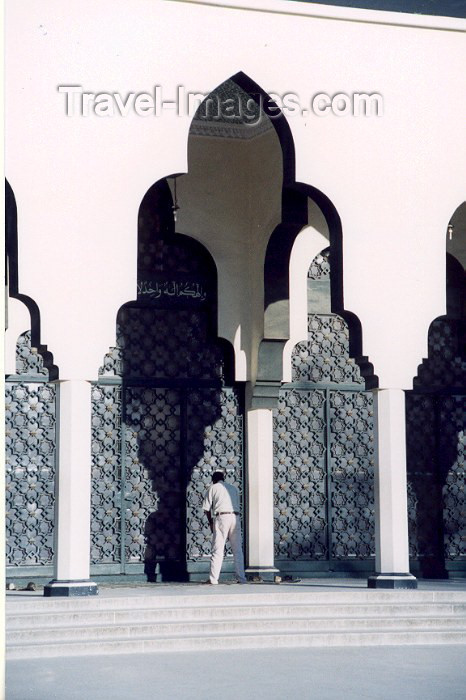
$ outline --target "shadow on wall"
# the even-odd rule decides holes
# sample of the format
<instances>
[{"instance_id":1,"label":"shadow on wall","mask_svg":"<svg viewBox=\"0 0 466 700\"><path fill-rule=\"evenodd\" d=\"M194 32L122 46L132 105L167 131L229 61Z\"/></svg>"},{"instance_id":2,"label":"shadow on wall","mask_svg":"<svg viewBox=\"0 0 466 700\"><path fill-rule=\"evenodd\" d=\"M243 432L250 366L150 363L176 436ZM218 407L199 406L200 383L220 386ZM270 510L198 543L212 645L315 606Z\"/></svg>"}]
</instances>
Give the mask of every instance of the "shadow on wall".
<instances>
[{"instance_id":1,"label":"shadow on wall","mask_svg":"<svg viewBox=\"0 0 466 700\"><path fill-rule=\"evenodd\" d=\"M465 527L464 468L466 437L466 325L465 272L461 264L452 256L447 253L447 314L434 320L429 328L428 343L428 356L419 367L418 374L413 383L413 390L406 394L406 414L409 534L411 567L414 573L427 577L445 577L466 572L465 560L466 554L463 532Z\"/></svg>"}]
</instances>

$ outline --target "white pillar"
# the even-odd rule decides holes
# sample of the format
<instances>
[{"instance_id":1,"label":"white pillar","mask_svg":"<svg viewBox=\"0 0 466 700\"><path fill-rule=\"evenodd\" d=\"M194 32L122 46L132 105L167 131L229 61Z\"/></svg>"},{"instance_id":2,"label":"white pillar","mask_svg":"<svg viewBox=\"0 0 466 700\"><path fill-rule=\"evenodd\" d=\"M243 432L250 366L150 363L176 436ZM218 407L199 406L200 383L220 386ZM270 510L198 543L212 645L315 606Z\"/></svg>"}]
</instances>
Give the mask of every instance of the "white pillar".
<instances>
[{"instance_id":1,"label":"white pillar","mask_svg":"<svg viewBox=\"0 0 466 700\"><path fill-rule=\"evenodd\" d=\"M98 592L96 584L89 580L90 570L90 506L91 484L91 384L82 380L60 381L59 392L59 440L57 480L57 499L55 571L55 579L44 588L44 595L53 596L90 595Z\"/></svg>"},{"instance_id":2,"label":"white pillar","mask_svg":"<svg viewBox=\"0 0 466 700\"><path fill-rule=\"evenodd\" d=\"M271 579L279 572L274 566L274 529L273 506L273 414L271 409L262 408L250 410L248 414L247 434L248 439L247 514L247 535L248 539L247 556L247 573L251 575L258 575L265 579Z\"/></svg>"},{"instance_id":3,"label":"white pillar","mask_svg":"<svg viewBox=\"0 0 466 700\"><path fill-rule=\"evenodd\" d=\"M405 399L404 390L398 389L375 390L376 426L378 441L378 464L375 475L375 499L376 575L369 578L368 585L375 588L416 588L418 582L409 572L406 454Z\"/></svg>"}]
</instances>

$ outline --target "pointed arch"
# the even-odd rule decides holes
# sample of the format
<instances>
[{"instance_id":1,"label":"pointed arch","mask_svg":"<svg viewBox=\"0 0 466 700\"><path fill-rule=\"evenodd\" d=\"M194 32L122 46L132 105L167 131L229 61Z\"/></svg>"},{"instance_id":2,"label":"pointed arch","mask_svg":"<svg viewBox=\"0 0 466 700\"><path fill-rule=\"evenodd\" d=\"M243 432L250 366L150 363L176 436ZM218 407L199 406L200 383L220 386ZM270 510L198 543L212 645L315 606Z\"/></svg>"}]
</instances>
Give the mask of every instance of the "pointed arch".
<instances>
[{"instance_id":1,"label":"pointed arch","mask_svg":"<svg viewBox=\"0 0 466 700\"><path fill-rule=\"evenodd\" d=\"M354 313L344 308L343 287L343 242L342 223L335 205L324 193L309 184L296 181L295 168L295 149L291 130L284 114L263 88L241 70L229 78L254 100L264 118L269 119L278 138L282 152L282 174L281 221L271 233L266 250L264 265L264 336L259 348L258 374L253 404L257 407L273 407L276 401L278 388L283 376L282 358L284 345L289 338L289 265L292 248L299 233L308 222L308 201L312 200L320 209L329 227L333 270L332 283L332 311L342 316L350 327L350 352L357 362L366 381L366 388L378 387L378 379L368 358L362 354L362 330L360 321Z\"/></svg>"},{"instance_id":2,"label":"pointed arch","mask_svg":"<svg viewBox=\"0 0 466 700\"><path fill-rule=\"evenodd\" d=\"M283 157L283 183L285 188L288 184L294 183L295 173L295 153L294 142L290 128L285 116L278 106L266 91L257 83L244 72L240 71L229 78L234 82L252 98L263 112L264 116L270 119L272 125L277 135L281 145Z\"/></svg>"},{"instance_id":3,"label":"pointed arch","mask_svg":"<svg viewBox=\"0 0 466 700\"><path fill-rule=\"evenodd\" d=\"M310 184L296 181L296 165L295 148L291 130L285 115L265 90L243 71L239 71L218 85L202 102L193 118L190 134L196 119L213 94L223 99L234 86L246 97L253 100L260 118L269 122L275 133L281 150L282 161L281 165L282 177L278 224L270 231L265 253L263 286L264 292L263 327L263 337L258 349L257 376L253 405L274 407L278 389L283 377L283 348L290 336L289 325L289 265L292 248L299 233L308 223L308 204L311 200L321 211L329 229L332 260L332 311L342 316L350 327L350 352L357 362L366 381L366 388L372 388L378 385L378 379L367 357L363 355L362 330L360 321L354 313L344 308L343 287L343 227L337 208L327 195ZM215 127L223 126L230 137L234 132L229 128L228 119L219 119ZM242 126L246 129L250 126L245 122Z\"/></svg>"},{"instance_id":4,"label":"pointed arch","mask_svg":"<svg viewBox=\"0 0 466 700\"><path fill-rule=\"evenodd\" d=\"M58 367L54 363L52 353L47 349L47 345L41 344L40 311L36 302L30 297L20 292L18 256L18 215L15 195L9 182L5 179L5 275L8 293L8 297L15 299L24 304L30 314L30 345L41 355L51 381L58 379L59 373ZM17 334L15 330L14 343L16 346ZM23 328L21 332L29 329Z\"/></svg>"},{"instance_id":5,"label":"pointed arch","mask_svg":"<svg viewBox=\"0 0 466 700\"><path fill-rule=\"evenodd\" d=\"M411 391L406 392L406 419L409 543L411 566L415 573L427 577L446 577L464 574L464 538L460 535L464 527L464 494L462 490L464 471L466 404L466 273L463 266L466 259L466 202L456 209L446 230L446 314L433 320L428 331L428 354L419 366Z\"/></svg>"},{"instance_id":6,"label":"pointed arch","mask_svg":"<svg viewBox=\"0 0 466 700\"><path fill-rule=\"evenodd\" d=\"M10 184L5 182L5 248L5 274L8 296L8 310L5 349L5 368L7 372L5 384L5 470L7 482L6 501L6 561L8 577L52 576L55 551L55 477L57 469L58 421L57 385L53 380L58 379L58 369L53 363L53 356L40 341L40 315L38 306L31 298L20 293L18 274L18 239L16 199Z\"/></svg>"}]
</instances>

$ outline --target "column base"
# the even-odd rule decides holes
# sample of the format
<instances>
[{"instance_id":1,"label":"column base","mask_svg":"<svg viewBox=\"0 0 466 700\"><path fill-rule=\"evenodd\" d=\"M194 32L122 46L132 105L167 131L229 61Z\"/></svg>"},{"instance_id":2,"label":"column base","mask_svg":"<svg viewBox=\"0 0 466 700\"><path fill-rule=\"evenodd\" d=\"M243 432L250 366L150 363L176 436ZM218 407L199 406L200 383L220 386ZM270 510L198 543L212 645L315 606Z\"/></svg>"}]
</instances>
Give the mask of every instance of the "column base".
<instances>
[{"instance_id":1,"label":"column base","mask_svg":"<svg viewBox=\"0 0 466 700\"><path fill-rule=\"evenodd\" d=\"M86 580L53 580L44 586L44 597L80 597L93 595L97 595L99 591L97 584L87 578Z\"/></svg>"},{"instance_id":2,"label":"column base","mask_svg":"<svg viewBox=\"0 0 466 700\"><path fill-rule=\"evenodd\" d=\"M379 573L370 576L368 579L368 588L387 589L395 590L396 589L417 589L417 579L410 574L385 573L381 574Z\"/></svg>"},{"instance_id":3,"label":"column base","mask_svg":"<svg viewBox=\"0 0 466 700\"><path fill-rule=\"evenodd\" d=\"M252 566L245 569L246 576L248 580L253 580L259 578L265 582L275 582L275 577L280 575L279 570L274 567L256 567Z\"/></svg>"}]
</instances>

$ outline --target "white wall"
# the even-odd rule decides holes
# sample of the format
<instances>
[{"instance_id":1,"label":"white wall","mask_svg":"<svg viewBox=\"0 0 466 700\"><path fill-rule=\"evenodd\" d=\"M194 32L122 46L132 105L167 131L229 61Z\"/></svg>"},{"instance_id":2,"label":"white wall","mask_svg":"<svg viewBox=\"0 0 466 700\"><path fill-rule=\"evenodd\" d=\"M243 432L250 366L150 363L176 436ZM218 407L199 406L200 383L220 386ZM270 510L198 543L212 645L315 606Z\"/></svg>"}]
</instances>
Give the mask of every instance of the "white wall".
<instances>
[{"instance_id":1,"label":"white wall","mask_svg":"<svg viewBox=\"0 0 466 700\"><path fill-rule=\"evenodd\" d=\"M295 143L297 180L316 186L332 200L343 222L345 306L362 320L364 346L384 387L408 387L425 352L429 321L445 312L445 227L464 196L466 161L464 69L466 53L463 21L397 17L396 22L412 21L413 27L393 25L390 13L324 8L334 19L318 18L319 6L280 0L263 2L259 12L195 3L115 0L24 3L8 0L6 51L6 173L16 197L18 211L20 291L36 299L42 314L42 340L53 353L63 378L94 378L107 347L114 343L116 313L120 305L136 295L136 220L139 203L150 185L164 175L187 171L187 142L190 119L178 117L168 110L160 117L67 117L58 85L79 84L89 91L148 91L161 84L168 100L180 84L193 91L207 92L241 69L268 91L297 93L303 102L318 92L380 92L384 99L384 115L378 118L331 117L289 117ZM233 256L222 241L224 261ZM230 320L224 333L230 333L235 323ZM446 28L423 28L422 23Z\"/></svg>"},{"instance_id":2,"label":"white wall","mask_svg":"<svg viewBox=\"0 0 466 700\"><path fill-rule=\"evenodd\" d=\"M16 347L19 336L31 329L31 320L30 313L25 304L11 297L8 301L8 327L5 334L4 349L4 364L5 374L16 374Z\"/></svg>"}]
</instances>

